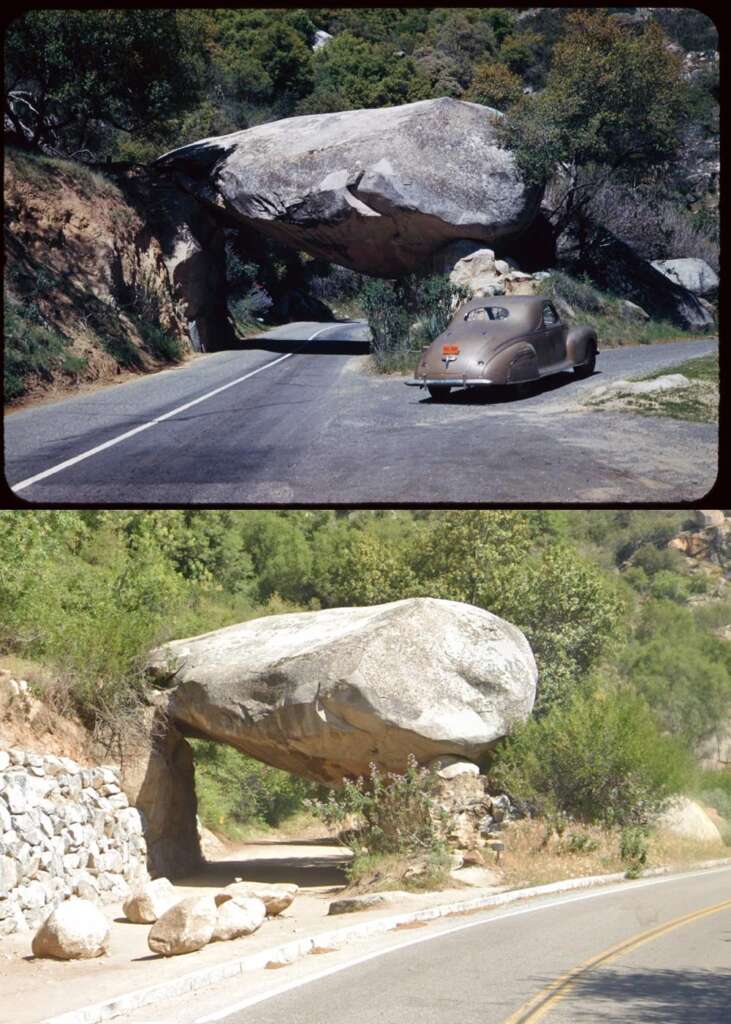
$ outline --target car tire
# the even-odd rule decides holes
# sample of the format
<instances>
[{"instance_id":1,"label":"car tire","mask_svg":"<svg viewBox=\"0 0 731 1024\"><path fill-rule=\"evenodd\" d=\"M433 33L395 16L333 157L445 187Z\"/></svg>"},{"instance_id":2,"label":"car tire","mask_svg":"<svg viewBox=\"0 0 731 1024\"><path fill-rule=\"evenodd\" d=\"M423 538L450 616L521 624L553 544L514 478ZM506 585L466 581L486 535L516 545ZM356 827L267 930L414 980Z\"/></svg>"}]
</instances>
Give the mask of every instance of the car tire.
<instances>
[{"instance_id":1,"label":"car tire","mask_svg":"<svg viewBox=\"0 0 731 1024\"><path fill-rule=\"evenodd\" d=\"M574 366L574 375L579 379L589 378L595 371L596 359L596 346L592 343L591 351L587 359L582 363Z\"/></svg>"},{"instance_id":2,"label":"car tire","mask_svg":"<svg viewBox=\"0 0 731 1024\"><path fill-rule=\"evenodd\" d=\"M448 399L451 391L451 386L441 385L431 386L433 385L427 385L427 389L432 400L436 402L445 401Z\"/></svg>"}]
</instances>

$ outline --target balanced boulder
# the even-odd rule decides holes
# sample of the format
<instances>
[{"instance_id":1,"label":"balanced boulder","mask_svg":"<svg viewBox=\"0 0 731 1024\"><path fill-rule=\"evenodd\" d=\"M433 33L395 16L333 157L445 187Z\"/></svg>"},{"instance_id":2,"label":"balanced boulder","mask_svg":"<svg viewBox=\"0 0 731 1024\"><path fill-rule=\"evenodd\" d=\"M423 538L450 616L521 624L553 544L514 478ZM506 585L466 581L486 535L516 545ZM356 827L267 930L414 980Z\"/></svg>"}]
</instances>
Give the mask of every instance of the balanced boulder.
<instances>
[{"instance_id":1,"label":"balanced boulder","mask_svg":"<svg viewBox=\"0 0 731 1024\"><path fill-rule=\"evenodd\" d=\"M139 888L135 890L123 906L123 911L128 920L134 923L154 923L172 906L178 901L178 895L172 883L164 877L153 880L149 880Z\"/></svg>"},{"instance_id":2,"label":"balanced boulder","mask_svg":"<svg viewBox=\"0 0 731 1024\"><path fill-rule=\"evenodd\" d=\"M152 927L148 937L148 947L154 952L167 957L192 952L205 946L212 939L217 917L217 908L214 899L208 896L191 896L179 902L165 912Z\"/></svg>"},{"instance_id":3,"label":"balanced boulder","mask_svg":"<svg viewBox=\"0 0 731 1024\"><path fill-rule=\"evenodd\" d=\"M169 714L183 732L224 742L268 764L323 782L339 784L345 775L364 775L373 761L386 771L404 771L411 753L423 764L443 754L478 761L515 723L527 719L535 699L537 667L526 637L514 626L487 611L466 604L429 598L413 598L365 608L344 608L267 617L165 645L152 653L147 667L155 679L177 684L170 697Z\"/></svg>"},{"instance_id":4,"label":"balanced boulder","mask_svg":"<svg viewBox=\"0 0 731 1024\"><path fill-rule=\"evenodd\" d=\"M88 900L77 898L70 898L56 908L46 919L35 934L32 943L32 954L37 957L45 957L65 960L95 958L107 952L110 936L110 924L108 919L95 903Z\"/></svg>"},{"instance_id":5,"label":"balanced boulder","mask_svg":"<svg viewBox=\"0 0 731 1024\"><path fill-rule=\"evenodd\" d=\"M176 184L225 216L231 224L243 224L289 246L371 275L390 276L409 272L424 264L437 249L454 239L465 238L490 243L518 238L536 217L541 191L524 183L511 152L497 143L496 122L503 115L485 106L444 97L397 106L292 117L192 143L161 156L154 164L156 171L171 175Z\"/></svg>"}]
</instances>

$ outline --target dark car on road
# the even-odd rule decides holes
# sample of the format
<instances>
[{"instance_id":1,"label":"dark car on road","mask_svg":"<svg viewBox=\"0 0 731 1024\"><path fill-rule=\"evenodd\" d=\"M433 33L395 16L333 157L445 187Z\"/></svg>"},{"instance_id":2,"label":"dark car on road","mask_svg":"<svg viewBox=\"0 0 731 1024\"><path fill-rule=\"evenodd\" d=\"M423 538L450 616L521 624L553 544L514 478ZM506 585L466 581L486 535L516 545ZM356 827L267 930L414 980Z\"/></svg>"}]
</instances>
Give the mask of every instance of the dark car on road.
<instances>
[{"instance_id":1,"label":"dark car on road","mask_svg":"<svg viewBox=\"0 0 731 1024\"><path fill-rule=\"evenodd\" d=\"M552 301L544 296L497 296L473 299L460 306L446 330L424 349L416 369L414 379L406 382L410 386L426 387L433 400L445 399L453 388L470 388L494 385L521 385L571 368L577 377L588 377L593 373L598 349L595 330L586 325L570 326L561 320Z\"/></svg>"}]
</instances>

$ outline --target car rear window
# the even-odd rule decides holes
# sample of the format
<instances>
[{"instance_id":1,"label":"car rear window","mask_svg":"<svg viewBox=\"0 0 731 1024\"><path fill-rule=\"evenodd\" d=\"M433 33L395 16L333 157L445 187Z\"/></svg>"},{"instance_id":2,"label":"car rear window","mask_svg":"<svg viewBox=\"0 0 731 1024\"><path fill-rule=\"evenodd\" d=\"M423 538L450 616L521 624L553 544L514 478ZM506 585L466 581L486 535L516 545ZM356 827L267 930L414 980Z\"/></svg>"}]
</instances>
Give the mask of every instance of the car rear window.
<instances>
[{"instance_id":1,"label":"car rear window","mask_svg":"<svg viewBox=\"0 0 731 1024\"><path fill-rule=\"evenodd\" d=\"M486 320L498 320L505 319L509 316L509 312L507 308L499 306L488 306L484 307L479 307L469 310L464 317L465 321Z\"/></svg>"}]
</instances>

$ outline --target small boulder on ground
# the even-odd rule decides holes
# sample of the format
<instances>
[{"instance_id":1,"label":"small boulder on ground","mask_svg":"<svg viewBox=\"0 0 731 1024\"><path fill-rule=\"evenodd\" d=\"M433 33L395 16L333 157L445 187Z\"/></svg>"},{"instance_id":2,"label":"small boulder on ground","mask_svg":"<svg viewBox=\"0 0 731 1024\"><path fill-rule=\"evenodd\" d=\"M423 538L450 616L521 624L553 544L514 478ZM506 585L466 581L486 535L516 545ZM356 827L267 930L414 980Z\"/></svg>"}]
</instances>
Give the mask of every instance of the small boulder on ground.
<instances>
[{"instance_id":1,"label":"small boulder on ground","mask_svg":"<svg viewBox=\"0 0 731 1024\"><path fill-rule=\"evenodd\" d=\"M148 945L151 951L168 957L196 951L206 945L211 939L216 925L217 907L212 896L193 896L182 900L166 911L151 928L148 938Z\"/></svg>"},{"instance_id":2,"label":"small boulder on ground","mask_svg":"<svg viewBox=\"0 0 731 1024\"><path fill-rule=\"evenodd\" d=\"M702 807L696 802L684 797L678 797L670 806L661 817L658 822L659 827L673 834L700 842L721 843L722 837L718 827Z\"/></svg>"},{"instance_id":3,"label":"small boulder on ground","mask_svg":"<svg viewBox=\"0 0 731 1024\"><path fill-rule=\"evenodd\" d=\"M267 915L265 903L260 899L235 896L217 905L216 922L211 941L226 941L254 933L263 923Z\"/></svg>"},{"instance_id":4,"label":"small boulder on ground","mask_svg":"<svg viewBox=\"0 0 731 1024\"><path fill-rule=\"evenodd\" d=\"M60 905L47 917L34 936L32 943L32 954L37 957L66 960L94 958L107 953L110 936L110 922L96 904L88 900L77 898L70 898Z\"/></svg>"},{"instance_id":5,"label":"small boulder on ground","mask_svg":"<svg viewBox=\"0 0 731 1024\"><path fill-rule=\"evenodd\" d=\"M149 880L139 888L135 890L123 905L123 911L128 920L134 923L154 923L169 909L177 902L178 895L172 883L164 877L153 880Z\"/></svg>"},{"instance_id":6,"label":"small boulder on ground","mask_svg":"<svg viewBox=\"0 0 731 1024\"><path fill-rule=\"evenodd\" d=\"M259 899L265 904L267 916L271 917L279 915L290 906L299 890L298 884L290 883L283 883L279 884L247 881L237 881L225 887L223 891L216 896L216 902L220 903L234 897L246 899Z\"/></svg>"},{"instance_id":7,"label":"small boulder on ground","mask_svg":"<svg viewBox=\"0 0 731 1024\"><path fill-rule=\"evenodd\" d=\"M345 897L332 901L329 906L328 915L336 915L373 909L387 905L400 900L409 901L414 895L405 891L393 890Z\"/></svg>"}]
</instances>

